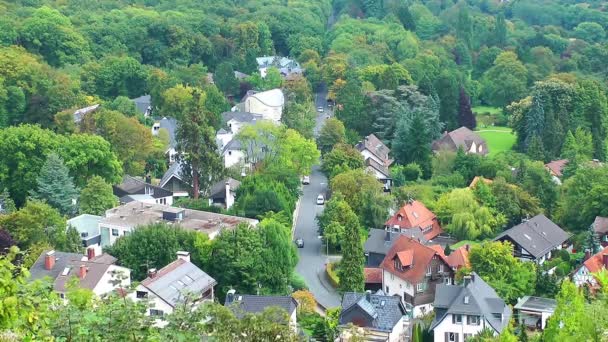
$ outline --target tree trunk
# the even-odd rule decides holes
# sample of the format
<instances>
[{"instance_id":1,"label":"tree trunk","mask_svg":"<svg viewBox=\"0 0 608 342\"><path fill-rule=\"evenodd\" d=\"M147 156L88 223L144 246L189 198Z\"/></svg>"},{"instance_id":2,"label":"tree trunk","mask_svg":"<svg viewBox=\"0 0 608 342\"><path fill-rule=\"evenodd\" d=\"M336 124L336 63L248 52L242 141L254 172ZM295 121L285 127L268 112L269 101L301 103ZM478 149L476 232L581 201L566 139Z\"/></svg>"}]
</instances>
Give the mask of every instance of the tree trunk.
<instances>
[{"instance_id":1,"label":"tree trunk","mask_svg":"<svg viewBox=\"0 0 608 342\"><path fill-rule=\"evenodd\" d=\"M193 197L195 200L199 198L200 189L199 178L198 170L195 167L195 165L191 165L193 166L192 174L193 184Z\"/></svg>"}]
</instances>

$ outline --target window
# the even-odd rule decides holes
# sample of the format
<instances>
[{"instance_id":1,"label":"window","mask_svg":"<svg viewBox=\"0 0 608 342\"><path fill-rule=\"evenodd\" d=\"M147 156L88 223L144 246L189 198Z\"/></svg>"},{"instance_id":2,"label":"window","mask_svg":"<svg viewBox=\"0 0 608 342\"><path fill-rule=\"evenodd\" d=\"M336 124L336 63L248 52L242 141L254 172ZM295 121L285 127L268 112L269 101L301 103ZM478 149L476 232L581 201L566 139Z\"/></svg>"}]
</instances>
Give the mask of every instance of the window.
<instances>
[{"instance_id":1,"label":"window","mask_svg":"<svg viewBox=\"0 0 608 342\"><path fill-rule=\"evenodd\" d=\"M467 316L467 324L470 325L479 325L480 321L480 317L478 316Z\"/></svg>"},{"instance_id":2,"label":"window","mask_svg":"<svg viewBox=\"0 0 608 342\"><path fill-rule=\"evenodd\" d=\"M427 277L429 275L431 275L432 271L432 266L433 265L429 264L426 269L426 273Z\"/></svg>"},{"instance_id":3,"label":"window","mask_svg":"<svg viewBox=\"0 0 608 342\"><path fill-rule=\"evenodd\" d=\"M502 314L498 313L494 313L493 316L494 318L499 320L502 321Z\"/></svg>"},{"instance_id":4,"label":"window","mask_svg":"<svg viewBox=\"0 0 608 342\"><path fill-rule=\"evenodd\" d=\"M389 292L389 288L390 287L386 286L386 294L390 293Z\"/></svg>"},{"instance_id":5,"label":"window","mask_svg":"<svg viewBox=\"0 0 608 342\"><path fill-rule=\"evenodd\" d=\"M455 324L461 324L462 322L462 315L458 314L453 314L452 317L452 323Z\"/></svg>"},{"instance_id":6,"label":"window","mask_svg":"<svg viewBox=\"0 0 608 342\"><path fill-rule=\"evenodd\" d=\"M117 229L112 229L112 236L119 236L119 230Z\"/></svg>"},{"instance_id":7,"label":"window","mask_svg":"<svg viewBox=\"0 0 608 342\"><path fill-rule=\"evenodd\" d=\"M394 263L395 270L396 269L402 271L403 269L402 265L399 259L395 258Z\"/></svg>"},{"instance_id":8,"label":"window","mask_svg":"<svg viewBox=\"0 0 608 342\"><path fill-rule=\"evenodd\" d=\"M457 342L458 340L458 333L448 332L447 335L447 341L450 342Z\"/></svg>"},{"instance_id":9,"label":"window","mask_svg":"<svg viewBox=\"0 0 608 342\"><path fill-rule=\"evenodd\" d=\"M425 234L431 231L433 227L434 226L430 225L426 227L423 230L423 234Z\"/></svg>"},{"instance_id":10,"label":"window","mask_svg":"<svg viewBox=\"0 0 608 342\"><path fill-rule=\"evenodd\" d=\"M232 155L232 151L228 151L228 155Z\"/></svg>"},{"instance_id":11,"label":"window","mask_svg":"<svg viewBox=\"0 0 608 342\"><path fill-rule=\"evenodd\" d=\"M150 309L150 316L157 316L162 317L164 313L162 310Z\"/></svg>"},{"instance_id":12,"label":"window","mask_svg":"<svg viewBox=\"0 0 608 342\"><path fill-rule=\"evenodd\" d=\"M145 291L136 291L136 298L140 299L145 298L147 298L148 293Z\"/></svg>"},{"instance_id":13,"label":"window","mask_svg":"<svg viewBox=\"0 0 608 342\"><path fill-rule=\"evenodd\" d=\"M132 232L128 231L124 231L123 233L125 236L130 234Z\"/></svg>"},{"instance_id":14,"label":"window","mask_svg":"<svg viewBox=\"0 0 608 342\"><path fill-rule=\"evenodd\" d=\"M447 277L445 279L444 277L444 282L446 285L450 285L451 283L451 278Z\"/></svg>"},{"instance_id":15,"label":"window","mask_svg":"<svg viewBox=\"0 0 608 342\"><path fill-rule=\"evenodd\" d=\"M418 283L416 286L417 293L418 292L424 292L426 289L426 283Z\"/></svg>"},{"instance_id":16,"label":"window","mask_svg":"<svg viewBox=\"0 0 608 342\"><path fill-rule=\"evenodd\" d=\"M439 264L437 270L438 268L438 272L441 273L443 272L443 264Z\"/></svg>"}]
</instances>

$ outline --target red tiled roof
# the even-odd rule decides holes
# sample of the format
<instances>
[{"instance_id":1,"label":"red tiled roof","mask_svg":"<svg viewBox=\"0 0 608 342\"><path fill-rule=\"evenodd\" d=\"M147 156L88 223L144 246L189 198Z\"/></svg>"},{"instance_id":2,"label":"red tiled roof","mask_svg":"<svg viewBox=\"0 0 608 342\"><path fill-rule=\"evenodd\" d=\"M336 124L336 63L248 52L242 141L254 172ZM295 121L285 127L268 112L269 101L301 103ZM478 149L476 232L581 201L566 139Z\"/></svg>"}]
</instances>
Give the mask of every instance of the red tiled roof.
<instances>
[{"instance_id":1,"label":"red tiled roof","mask_svg":"<svg viewBox=\"0 0 608 342\"><path fill-rule=\"evenodd\" d=\"M447 261L450 266L457 269L464 266L469 267L470 267L469 259L468 255L469 253L466 247L467 246L461 246L461 247L455 250L447 257Z\"/></svg>"},{"instance_id":2,"label":"red tiled roof","mask_svg":"<svg viewBox=\"0 0 608 342\"><path fill-rule=\"evenodd\" d=\"M545 165L546 168L554 175L558 177L562 177L562 172L564 168L568 163L568 159L561 159L563 160L558 160L552 161L546 164Z\"/></svg>"},{"instance_id":3,"label":"red tiled roof","mask_svg":"<svg viewBox=\"0 0 608 342\"><path fill-rule=\"evenodd\" d=\"M445 258L444 250L440 245L434 244L436 245L427 245L428 247L433 249L434 250L440 255Z\"/></svg>"},{"instance_id":4,"label":"red tiled roof","mask_svg":"<svg viewBox=\"0 0 608 342\"><path fill-rule=\"evenodd\" d=\"M396 226L402 229L414 229L414 228L423 230L429 226L432 226L432 229L424 234L425 237L428 241L432 239L443 232L436 218L436 215L427 208L420 202L415 200L410 202L405 203L403 207L385 223L385 225L392 228Z\"/></svg>"},{"instance_id":5,"label":"red tiled roof","mask_svg":"<svg viewBox=\"0 0 608 342\"><path fill-rule=\"evenodd\" d=\"M426 274L427 267L434 257L436 256L442 260L447 266L449 266L444 258L443 253L439 253L436 249L423 245L417 241L406 236L401 235L395 242L380 265L381 268L413 284L418 283ZM394 263L394 259L399 257L398 254L405 251L411 251L412 255L412 263L410 267L404 268L403 271L395 269Z\"/></svg>"},{"instance_id":6,"label":"red tiled roof","mask_svg":"<svg viewBox=\"0 0 608 342\"><path fill-rule=\"evenodd\" d=\"M186 262L185 260L181 259L177 259L171 263L161 269L157 271L156 275L152 278L149 277L145 279L141 282L141 284L147 287L148 286L168 273L169 273L180 266Z\"/></svg>"},{"instance_id":7,"label":"red tiled roof","mask_svg":"<svg viewBox=\"0 0 608 342\"><path fill-rule=\"evenodd\" d=\"M403 266L411 266L413 261L413 250L404 250L406 251L401 251L396 254L399 260Z\"/></svg>"},{"instance_id":8,"label":"red tiled roof","mask_svg":"<svg viewBox=\"0 0 608 342\"><path fill-rule=\"evenodd\" d=\"M603 250L596 254L592 256L583 263L590 273L594 273L599 271L603 268L604 268L603 260L603 256L604 254L608 254L608 247L607 247L603 249Z\"/></svg>"},{"instance_id":9,"label":"red tiled roof","mask_svg":"<svg viewBox=\"0 0 608 342\"><path fill-rule=\"evenodd\" d=\"M381 284L382 282L382 269L380 268L364 268L365 282L365 283L372 284L370 283L377 284Z\"/></svg>"}]
</instances>

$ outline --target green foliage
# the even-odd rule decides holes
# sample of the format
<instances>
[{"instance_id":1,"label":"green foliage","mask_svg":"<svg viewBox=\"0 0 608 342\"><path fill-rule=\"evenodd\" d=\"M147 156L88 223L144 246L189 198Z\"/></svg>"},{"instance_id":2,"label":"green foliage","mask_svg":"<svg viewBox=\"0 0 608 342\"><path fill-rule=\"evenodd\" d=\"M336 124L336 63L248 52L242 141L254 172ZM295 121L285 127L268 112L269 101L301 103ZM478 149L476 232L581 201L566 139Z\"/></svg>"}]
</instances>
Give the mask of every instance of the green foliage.
<instances>
[{"instance_id":1,"label":"green foliage","mask_svg":"<svg viewBox=\"0 0 608 342\"><path fill-rule=\"evenodd\" d=\"M345 128L344 124L339 120L335 118L331 118L326 120L319 133L319 137L317 139L317 144L322 153L326 153L330 151L338 144L344 143L346 141Z\"/></svg>"},{"instance_id":2,"label":"green foliage","mask_svg":"<svg viewBox=\"0 0 608 342\"><path fill-rule=\"evenodd\" d=\"M76 212L76 207L75 203L78 197L78 193L69 174L68 168L64 165L63 160L57 155L51 152L47 158L41 169L36 182L37 186L36 190L30 192L33 198L44 201L56 209L61 213L65 215L70 215Z\"/></svg>"},{"instance_id":3,"label":"green foliage","mask_svg":"<svg viewBox=\"0 0 608 342\"><path fill-rule=\"evenodd\" d=\"M295 203L297 199L296 194L290 191L286 184L268 175L260 174L255 174L245 178L237 190L237 198L234 209L236 213L241 214L247 217L257 218L269 212L279 213L281 212L292 213L295 208Z\"/></svg>"},{"instance_id":4,"label":"green foliage","mask_svg":"<svg viewBox=\"0 0 608 342\"><path fill-rule=\"evenodd\" d=\"M360 217L364 206L363 201L364 194L369 193L374 194L378 194L382 192L382 186L373 175L367 173L362 169L356 169L341 173L332 178L330 182L330 188L333 195L340 195Z\"/></svg>"},{"instance_id":5,"label":"green foliage","mask_svg":"<svg viewBox=\"0 0 608 342\"><path fill-rule=\"evenodd\" d=\"M337 175L352 170L359 169L363 169L364 165L364 161L360 152L356 149L349 145L340 143L334 146L332 150L324 155L322 161L322 170L327 174L330 179L332 179Z\"/></svg>"},{"instance_id":6,"label":"green foliage","mask_svg":"<svg viewBox=\"0 0 608 342\"><path fill-rule=\"evenodd\" d=\"M534 293L536 281L536 269L534 263L523 262L516 258L512 254L512 247L510 243L492 242L487 242L481 245L473 247L470 252L469 257L472 269L494 288L500 297L504 299L507 303L513 303L523 296Z\"/></svg>"},{"instance_id":7,"label":"green foliage","mask_svg":"<svg viewBox=\"0 0 608 342\"><path fill-rule=\"evenodd\" d=\"M518 59L517 55L512 52L503 52L497 56L493 66L484 73L482 80L483 90L482 97L488 105L503 107L522 97L526 91L527 81L527 72L526 68Z\"/></svg>"},{"instance_id":8,"label":"green foliage","mask_svg":"<svg viewBox=\"0 0 608 342\"><path fill-rule=\"evenodd\" d=\"M233 67L231 63L227 62L222 62L224 63L219 64L214 75L214 82L217 86L224 94L229 95L233 95L237 93L239 85L239 83L235 76Z\"/></svg>"},{"instance_id":9,"label":"green foliage","mask_svg":"<svg viewBox=\"0 0 608 342\"><path fill-rule=\"evenodd\" d=\"M334 248L339 248L345 240L345 235L347 232L347 227L354 225L358 227L359 225L359 221L357 216L353 211L347 202L338 196L333 196L332 199L327 202L323 211L317 218L320 232L322 233L327 243Z\"/></svg>"},{"instance_id":10,"label":"green foliage","mask_svg":"<svg viewBox=\"0 0 608 342\"><path fill-rule=\"evenodd\" d=\"M98 62L91 62L84 65L81 75L81 80L83 84L83 89L104 98L113 99L119 96L125 96L132 98L145 94L148 73L144 66L134 58L125 56L121 57L110 56L102 59Z\"/></svg>"},{"instance_id":11,"label":"green foliage","mask_svg":"<svg viewBox=\"0 0 608 342\"><path fill-rule=\"evenodd\" d=\"M260 230L261 238L265 242L263 252L261 258L266 269L263 280L264 284L274 293L287 293L289 285L292 279L293 271L297 263L298 259L297 253L294 245L291 240L291 226L284 225L272 218L266 218L260 222L258 229Z\"/></svg>"},{"instance_id":12,"label":"green foliage","mask_svg":"<svg viewBox=\"0 0 608 342\"><path fill-rule=\"evenodd\" d=\"M98 176L93 176L81 191L79 201L79 211L81 214L104 215L106 210L118 205L117 197L113 194L112 186L104 181L104 179Z\"/></svg>"},{"instance_id":13,"label":"green foliage","mask_svg":"<svg viewBox=\"0 0 608 342\"><path fill-rule=\"evenodd\" d=\"M147 271L152 268L160 269L176 259L176 251L186 251L191 253L191 261L202 269L207 269L210 262L211 252L211 244L207 236L201 233L180 228L179 225L171 226L164 224L153 224L148 226L140 227L127 236L122 237L113 245L103 250L119 259L122 266L131 269L131 276L133 280L142 280L147 277Z\"/></svg>"},{"instance_id":14,"label":"green foliage","mask_svg":"<svg viewBox=\"0 0 608 342\"><path fill-rule=\"evenodd\" d=\"M345 225L345 232L343 241L341 242L342 256L338 270L338 276L340 280L339 285L339 291L343 293L346 292L362 292L364 288L364 282L365 278L363 269L365 260L363 252L363 247L359 235L360 225L353 222L353 224Z\"/></svg>"}]
</instances>

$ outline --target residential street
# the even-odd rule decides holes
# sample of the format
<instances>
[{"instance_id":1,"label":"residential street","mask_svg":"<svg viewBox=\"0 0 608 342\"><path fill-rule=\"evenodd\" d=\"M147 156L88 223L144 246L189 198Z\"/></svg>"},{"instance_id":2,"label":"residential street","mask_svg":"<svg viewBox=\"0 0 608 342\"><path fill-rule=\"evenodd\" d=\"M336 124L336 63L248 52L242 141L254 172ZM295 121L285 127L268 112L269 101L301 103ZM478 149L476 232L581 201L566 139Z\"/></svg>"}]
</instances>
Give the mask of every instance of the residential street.
<instances>
[{"instance_id":1,"label":"residential street","mask_svg":"<svg viewBox=\"0 0 608 342\"><path fill-rule=\"evenodd\" d=\"M319 194L325 194L327 190L327 179L320 169L318 165L313 168L310 178L310 185L303 185L303 191L297 215L294 238L301 237L304 241L304 248L298 249L299 255L299 262L296 268L297 273L301 275L305 280L309 288L319 303L326 308L335 307L340 305L340 298L338 294L325 279L325 265L328 259L325 253L324 246L318 234L317 227L316 216L322 212L324 206L316 205L316 199ZM315 130L315 137L330 111L325 104L326 90L323 89L316 94L315 105L317 107L324 106L324 112L318 114Z\"/></svg>"}]
</instances>

